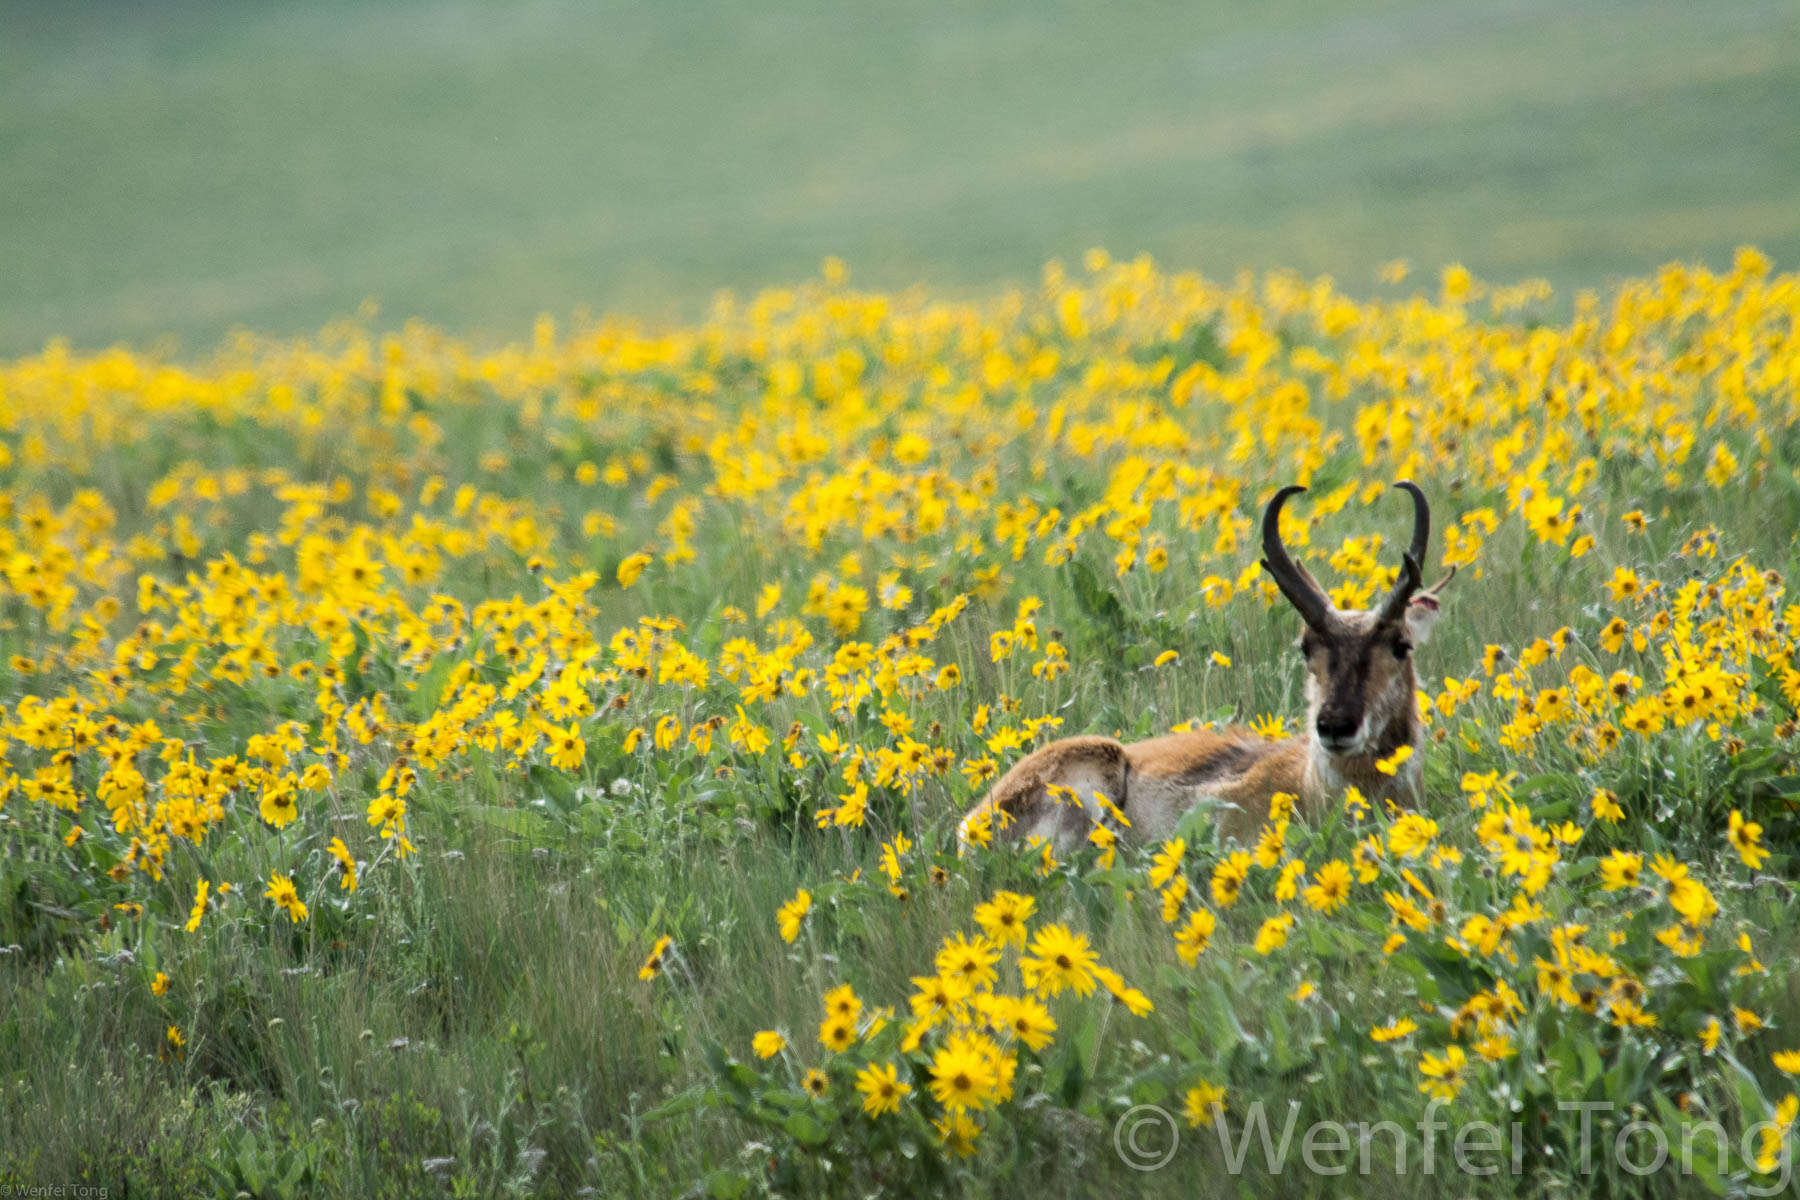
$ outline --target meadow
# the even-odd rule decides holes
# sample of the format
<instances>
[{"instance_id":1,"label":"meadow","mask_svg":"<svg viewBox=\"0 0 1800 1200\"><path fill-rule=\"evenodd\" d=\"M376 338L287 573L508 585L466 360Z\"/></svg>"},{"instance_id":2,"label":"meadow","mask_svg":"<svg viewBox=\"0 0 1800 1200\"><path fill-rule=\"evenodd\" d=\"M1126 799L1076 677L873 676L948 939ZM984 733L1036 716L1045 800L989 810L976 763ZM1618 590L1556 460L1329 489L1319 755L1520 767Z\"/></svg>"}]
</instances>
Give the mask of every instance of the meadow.
<instances>
[{"instance_id":1,"label":"meadow","mask_svg":"<svg viewBox=\"0 0 1800 1200\"><path fill-rule=\"evenodd\" d=\"M746 292L808 275L828 253L854 263L863 286L973 298L1032 283L1042 262L1099 245L1221 275L1243 266L1329 275L1362 293L1379 261L1462 262L1487 279L1548 278L1564 297L1682 259L1724 269L1741 241L1792 264L1800 248L1800 12L1786 0L1257 0L1148 0L1110 7L1025 0L897 0L873 8L805 0L644 4L621 0L156 0L9 0L0 22L0 355L35 352L53 335L86 349L180 337L189 356L205 353L235 325L295 337L377 299L383 332L418 316L489 347L522 336L534 314L621 311L696 322L717 287Z\"/></svg>"},{"instance_id":2,"label":"meadow","mask_svg":"<svg viewBox=\"0 0 1800 1200\"><path fill-rule=\"evenodd\" d=\"M694 322L539 321L529 340L486 350L419 323L385 334L342 322L307 338L234 337L200 360L53 345L0 365L4 523L0 944L0 1183L217 1196L1015 1194L1768 1194L1787 1186L1800 1059L1795 962L1796 606L1786 593L1800 520L1800 280L1746 247L1722 270L1676 263L1601 293L1390 263L1365 293L1284 270L1216 279L1095 252L980 300L863 290L835 258L798 286L718 299ZM1388 486L1407 477L1433 498L1432 569L1459 568L1420 668L1426 802L1409 812L1342 795L1323 821L1273 819L1251 846L1217 845L1204 807L1166 844L1100 834L1076 853L1002 842L958 852L955 821L1000 770L1051 737L1245 723L1280 737L1303 712L1297 619L1259 568L1254 523L1278 485L1309 484L1283 520L1285 541L1347 608L1391 584L1408 510ZM1426 1176L1384 1136L1349 1176L1231 1167L1219 1138L1258 1107L1312 1121L1489 1121L1521 1132L1510 1171ZM1114 1139L1139 1105L1164 1110L1168 1164L1147 1172ZM1681 1147L1710 1122L1724 1136L1643 1177L1610 1150L1619 1135Z\"/></svg>"}]
</instances>

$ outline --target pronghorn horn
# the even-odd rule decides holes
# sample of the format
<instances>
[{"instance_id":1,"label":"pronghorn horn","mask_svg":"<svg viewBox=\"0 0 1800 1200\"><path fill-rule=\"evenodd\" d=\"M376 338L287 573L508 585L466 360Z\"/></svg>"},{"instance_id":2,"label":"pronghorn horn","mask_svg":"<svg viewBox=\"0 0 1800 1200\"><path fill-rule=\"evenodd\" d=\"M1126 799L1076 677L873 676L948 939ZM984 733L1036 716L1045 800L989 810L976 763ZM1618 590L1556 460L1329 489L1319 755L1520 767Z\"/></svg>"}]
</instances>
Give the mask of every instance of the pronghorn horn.
<instances>
[{"instance_id":1,"label":"pronghorn horn","mask_svg":"<svg viewBox=\"0 0 1800 1200\"><path fill-rule=\"evenodd\" d=\"M1283 594L1307 624L1322 632L1333 627L1335 613L1328 596L1306 569L1295 562L1282 545L1279 530L1280 513L1286 501L1292 496L1307 491L1304 486L1290 485L1279 490L1266 508L1262 525L1263 568L1272 577Z\"/></svg>"},{"instance_id":2,"label":"pronghorn horn","mask_svg":"<svg viewBox=\"0 0 1800 1200\"><path fill-rule=\"evenodd\" d=\"M1378 622L1385 623L1395 621L1403 615L1407 604L1422 585L1421 569L1428 547L1430 527L1430 514L1429 505L1421 489L1411 480L1400 480L1393 486L1410 494L1414 510L1414 522L1410 546L1403 556L1403 568L1392 590L1382 604L1378 613Z\"/></svg>"}]
</instances>

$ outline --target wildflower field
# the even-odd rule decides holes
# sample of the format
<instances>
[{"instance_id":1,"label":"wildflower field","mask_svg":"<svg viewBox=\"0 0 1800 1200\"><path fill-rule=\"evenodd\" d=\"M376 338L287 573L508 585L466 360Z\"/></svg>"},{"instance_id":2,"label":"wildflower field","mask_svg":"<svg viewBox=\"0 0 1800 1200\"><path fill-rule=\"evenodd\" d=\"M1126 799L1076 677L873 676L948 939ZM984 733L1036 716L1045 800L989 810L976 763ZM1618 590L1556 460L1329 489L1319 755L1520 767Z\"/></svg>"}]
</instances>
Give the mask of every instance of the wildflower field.
<instances>
[{"instance_id":1,"label":"wildflower field","mask_svg":"<svg viewBox=\"0 0 1800 1200\"><path fill-rule=\"evenodd\" d=\"M1770 1194L1787 1187L1800 1067L1796 603L1788 593L1800 507L1800 281L1747 248L1723 272L1674 264L1606 292L1569 295L1392 264L1370 296L1283 272L1219 281L1092 253L1028 290L972 301L859 292L835 259L803 286L717 301L704 322L659 328L611 317L488 351L419 325L382 337L345 324L302 342L235 338L201 361L51 348L0 365L0 737L0 1129L0 1182L217 1196L1179 1194ZM1283 516L1283 539L1346 608L1367 605L1393 582L1410 510L1389 486L1409 477L1432 498L1434 572L1459 568L1420 664L1425 803L1389 811L1350 791L1322 822L1276 819L1251 846L1217 845L1203 808L1166 844L1100 834L1079 853L1003 842L957 850L956 821L1031 746L1081 731L1135 738L1216 723L1292 735L1304 711L1298 619L1259 567L1254 523L1278 486L1309 485ZM1315 1156L1349 1174L1230 1160L1258 1105L1272 1122L1485 1122L1522 1132L1493 1175L1418 1174L1416 1133ZM1161 1169L1141 1170L1120 1118L1164 1111ZM1636 1174L1657 1135L1674 1148L1667 1167Z\"/></svg>"}]
</instances>

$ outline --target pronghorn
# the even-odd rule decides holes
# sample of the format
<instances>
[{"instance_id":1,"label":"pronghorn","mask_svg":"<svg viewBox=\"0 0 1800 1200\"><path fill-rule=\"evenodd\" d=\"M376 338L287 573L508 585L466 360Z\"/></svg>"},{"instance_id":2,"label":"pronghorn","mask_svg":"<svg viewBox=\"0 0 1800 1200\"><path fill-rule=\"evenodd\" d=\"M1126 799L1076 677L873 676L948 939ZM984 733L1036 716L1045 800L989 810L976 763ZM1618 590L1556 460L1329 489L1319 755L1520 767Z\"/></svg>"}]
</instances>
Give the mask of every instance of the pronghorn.
<instances>
[{"instance_id":1,"label":"pronghorn","mask_svg":"<svg viewBox=\"0 0 1800 1200\"><path fill-rule=\"evenodd\" d=\"M1426 639L1439 614L1438 593L1455 571L1429 589L1421 589L1421 566L1429 541L1430 507L1418 486L1404 479L1394 486L1410 494L1415 512L1412 536L1398 579L1377 608L1339 611L1309 572L1291 558L1280 541L1279 520L1285 502L1305 487L1285 486L1269 502L1262 520L1263 567L1305 623L1299 647L1306 664L1307 718L1299 737L1269 741L1242 727L1173 734L1127 745L1103 736L1075 736L1043 746L1015 764L958 826L961 841L984 840L984 828L1002 837L1047 839L1063 849L1086 838L1095 822L1122 815L1127 838L1148 843L1171 837L1182 815L1202 800L1217 803L1216 835L1248 844L1268 818L1274 795L1288 793L1301 817L1315 815L1353 785L1371 802L1413 803L1420 793L1420 728L1411 651ZM1413 750L1391 775L1377 767L1378 760L1390 767L1401 746Z\"/></svg>"}]
</instances>

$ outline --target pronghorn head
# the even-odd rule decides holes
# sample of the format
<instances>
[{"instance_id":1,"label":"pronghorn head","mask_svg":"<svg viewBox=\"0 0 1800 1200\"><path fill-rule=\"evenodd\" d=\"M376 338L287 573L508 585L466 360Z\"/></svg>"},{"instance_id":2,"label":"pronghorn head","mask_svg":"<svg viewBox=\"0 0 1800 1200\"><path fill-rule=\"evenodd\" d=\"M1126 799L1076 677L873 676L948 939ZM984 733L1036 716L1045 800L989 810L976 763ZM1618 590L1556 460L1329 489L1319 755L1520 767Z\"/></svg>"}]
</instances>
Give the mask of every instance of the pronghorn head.
<instances>
[{"instance_id":1,"label":"pronghorn head","mask_svg":"<svg viewBox=\"0 0 1800 1200\"><path fill-rule=\"evenodd\" d=\"M1287 499L1307 489L1299 486L1283 487L1270 502L1262 519L1263 566L1306 624L1299 644L1307 665L1308 731L1320 748L1334 756L1384 755L1416 739L1415 678L1410 652L1427 637L1439 614L1438 593L1455 571L1428 590L1421 587L1421 563L1426 554L1430 527L1429 505L1417 484L1404 480L1394 485L1411 495L1415 514L1411 541L1394 587L1374 609L1345 611L1337 609L1310 573L1287 554L1279 535L1279 515Z\"/></svg>"}]
</instances>

